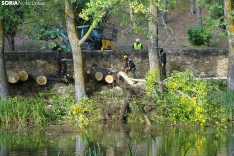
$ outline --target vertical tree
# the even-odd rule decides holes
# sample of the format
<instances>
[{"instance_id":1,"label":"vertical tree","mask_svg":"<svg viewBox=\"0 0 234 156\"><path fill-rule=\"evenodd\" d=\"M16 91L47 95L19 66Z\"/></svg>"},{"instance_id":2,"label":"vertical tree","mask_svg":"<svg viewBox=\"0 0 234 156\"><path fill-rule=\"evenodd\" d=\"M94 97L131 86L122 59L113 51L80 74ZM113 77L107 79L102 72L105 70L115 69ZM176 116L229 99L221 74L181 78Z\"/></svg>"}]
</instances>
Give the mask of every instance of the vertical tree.
<instances>
[{"instance_id":1,"label":"vertical tree","mask_svg":"<svg viewBox=\"0 0 234 156\"><path fill-rule=\"evenodd\" d=\"M5 67L4 52L4 30L3 19L0 19L0 72L1 70L0 75L0 97L3 98L8 97L9 95L9 89L7 79Z\"/></svg>"},{"instance_id":2,"label":"vertical tree","mask_svg":"<svg viewBox=\"0 0 234 156\"><path fill-rule=\"evenodd\" d=\"M167 14L168 8L167 10L168 0L163 0L163 4L162 17L162 22L165 26L167 23Z\"/></svg>"},{"instance_id":3,"label":"vertical tree","mask_svg":"<svg viewBox=\"0 0 234 156\"><path fill-rule=\"evenodd\" d=\"M196 0L196 13L197 17L196 15L197 19L197 27L198 29L201 25L202 27L202 15L201 2L200 1L202 0Z\"/></svg>"},{"instance_id":4,"label":"vertical tree","mask_svg":"<svg viewBox=\"0 0 234 156\"><path fill-rule=\"evenodd\" d=\"M66 0L65 3L65 11L66 27L68 36L70 43L71 48L73 56L74 72L75 87L76 99L77 101L81 98L86 96L85 85L84 81L83 66L83 62L81 48L82 41L79 41L78 36L76 29L75 17L74 10L74 5L70 0ZM92 25L91 28L89 30L89 34L86 35L89 35L91 30L92 30Z\"/></svg>"},{"instance_id":5,"label":"vertical tree","mask_svg":"<svg viewBox=\"0 0 234 156\"><path fill-rule=\"evenodd\" d=\"M81 40L80 38L79 40L76 29L76 24L74 10L74 4L75 0L65 0L65 13L66 27L69 40L73 56L74 63L74 72L76 101L78 101L82 98L86 96L86 95L83 70L83 63L81 47L82 43L87 39L91 32L93 28L95 28L102 19L103 16L105 16L107 10L115 4L119 0L105 0L99 1L91 0L86 4L86 8L84 8L82 13L80 15L83 19L87 20L92 19L92 23L88 31Z\"/></svg>"},{"instance_id":6,"label":"vertical tree","mask_svg":"<svg viewBox=\"0 0 234 156\"><path fill-rule=\"evenodd\" d=\"M194 0L190 0L190 14L193 15L194 15L195 11Z\"/></svg>"},{"instance_id":7,"label":"vertical tree","mask_svg":"<svg viewBox=\"0 0 234 156\"><path fill-rule=\"evenodd\" d=\"M158 81L159 83L161 79L160 70L160 66L159 64L160 60L158 50L158 26L157 22L158 10L157 6L154 4L156 4L156 0L150 0L149 9L150 14L149 21L149 38L148 49L149 61L150 69L156 69L158 72L159 78L158 76Z\"/></svg>"},{"instance_id":8,"label":"vertical tree","mask_svg":"<svg viewBox=\"0 0 234 156\"><path fill-rule=\"evenodd\" d=\"M229 44L229 62L227 79L228 87L233 90L234 90L234 58L234 33L233 10L234 12L233 4L233 0L224 0L224 4L225 18L227 24L226 28L227 28Z\"/></svg>"}]
</instances>

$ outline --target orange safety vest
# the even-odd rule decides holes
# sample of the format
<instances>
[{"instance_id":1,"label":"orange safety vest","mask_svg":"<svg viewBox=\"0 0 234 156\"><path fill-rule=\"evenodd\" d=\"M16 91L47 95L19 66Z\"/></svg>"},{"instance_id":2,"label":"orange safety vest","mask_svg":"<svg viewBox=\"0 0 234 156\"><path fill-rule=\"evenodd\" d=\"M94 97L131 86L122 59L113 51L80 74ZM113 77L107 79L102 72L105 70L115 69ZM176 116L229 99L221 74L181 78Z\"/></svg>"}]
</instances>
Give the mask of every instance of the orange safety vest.
<instances>
[{"instance_id":1,"label":"orange safety vest","mask_svg":"<svg viewBox=\"0 0 234 156\"><path fill-rule=\"evenodd\" d=\"M140 42L139 44L135 43L134 44L134 50L141 50L142 48L142 44Z\"/></svg>"}]
</instances>

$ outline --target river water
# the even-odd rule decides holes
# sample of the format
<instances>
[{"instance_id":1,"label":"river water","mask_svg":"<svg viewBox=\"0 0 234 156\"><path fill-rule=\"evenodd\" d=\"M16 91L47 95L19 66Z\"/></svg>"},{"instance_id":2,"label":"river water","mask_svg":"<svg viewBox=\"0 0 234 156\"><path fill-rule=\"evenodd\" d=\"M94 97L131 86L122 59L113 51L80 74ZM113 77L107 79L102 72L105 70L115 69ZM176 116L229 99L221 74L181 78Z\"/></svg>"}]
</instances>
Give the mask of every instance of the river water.
<instances>
[{"instance_id":1,"label":"river water","mask_svg":"<svg viewBox=\"0 0 234 156\"><path fill-rule=\"evenodd\" d=\"M18 128L16 127L12 128L5 126L1 128L0 135L0 156L81 156L85 155L84 152L88 155L93 156L101 155L106 156L156 156L234 156L234 134L233 136L234 127L232 126L224 130L218 130L212 127L188 126L180 126L162 125L148 126L141 124L116 124L111 123L107 124L93 124L87 127L81 128L74 126L68 126L60 125L44 127L22 127Z\"/></svg>"}]
</instances>

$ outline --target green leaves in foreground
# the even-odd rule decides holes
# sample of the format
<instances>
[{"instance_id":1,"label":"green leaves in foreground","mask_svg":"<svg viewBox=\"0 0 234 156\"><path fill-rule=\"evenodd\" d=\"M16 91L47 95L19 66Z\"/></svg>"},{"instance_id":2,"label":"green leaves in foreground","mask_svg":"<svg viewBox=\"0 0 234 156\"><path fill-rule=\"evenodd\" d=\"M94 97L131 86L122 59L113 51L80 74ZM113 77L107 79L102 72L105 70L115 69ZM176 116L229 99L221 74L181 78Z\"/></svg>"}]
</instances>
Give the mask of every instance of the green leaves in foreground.
<instances>
[{"instance_id":1,"label":"green leaves in foreground","mask_svg":"<svg viewBox=\"0 0 234 156\"><path fill-rule=\"evenodd\" d=\"M41 100L38 98L29 98L13 97L15 98L2 99L0 102L0 123L13 124L21 124L27 122L32 122L36 124L41 124L45 122L45 115L44 117L45 112L44 107L45 109L45 103Z\"/></svg>"},{"instance_id":2,"label":"green leaves in foreground","mask_svg":"<svg viewBox=\"0 0 234 156\"><path fill-rule=\"evenodd\" d=\"M184 124L207 125L215 125L219 127L225 127L227 123L227 119L229 119L232 114L231 109L233 105L230 102L230 100L225 102L226 98L214 99L212 95L219 95L219 97L225 97L226 94L230 95L230 93L225 90L221 90L218 88L223 88L223 83L210 82L204 79L199 79L194 76L192 71L181 72L175 71L165 80L165 86L162 92L158 92L154 95L150 94L146 94L149 101L155 103L156 110L152 113L150 117L152 121L159 122L169 122L175 124ZM152 71L147 74L146 83L149 91L153 90L153 86L157 89L157 84L154 80L158 79L155 74L156 71ZM229 110L229 113L226 111Z\"/></svg>"}]
</instances>

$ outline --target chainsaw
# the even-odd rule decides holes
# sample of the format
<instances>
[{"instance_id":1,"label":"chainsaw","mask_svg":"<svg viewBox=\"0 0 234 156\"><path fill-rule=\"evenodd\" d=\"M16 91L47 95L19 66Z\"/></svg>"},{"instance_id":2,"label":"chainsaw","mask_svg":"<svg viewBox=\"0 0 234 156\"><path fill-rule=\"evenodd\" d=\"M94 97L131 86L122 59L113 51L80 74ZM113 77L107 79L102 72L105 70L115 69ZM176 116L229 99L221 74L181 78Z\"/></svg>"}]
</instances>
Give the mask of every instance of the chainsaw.
<instances>
[{"instance_id":1,"label":"chainsaw","mask_svg":"<svg viewBox=\"0 0 234 156\"><path fill-rule=\"evenodd\" d=\"M74 60L70 59L63 58L63 59L60 60L63 61L67 61L72 62Z\"/></svg>"}]
</instances>

